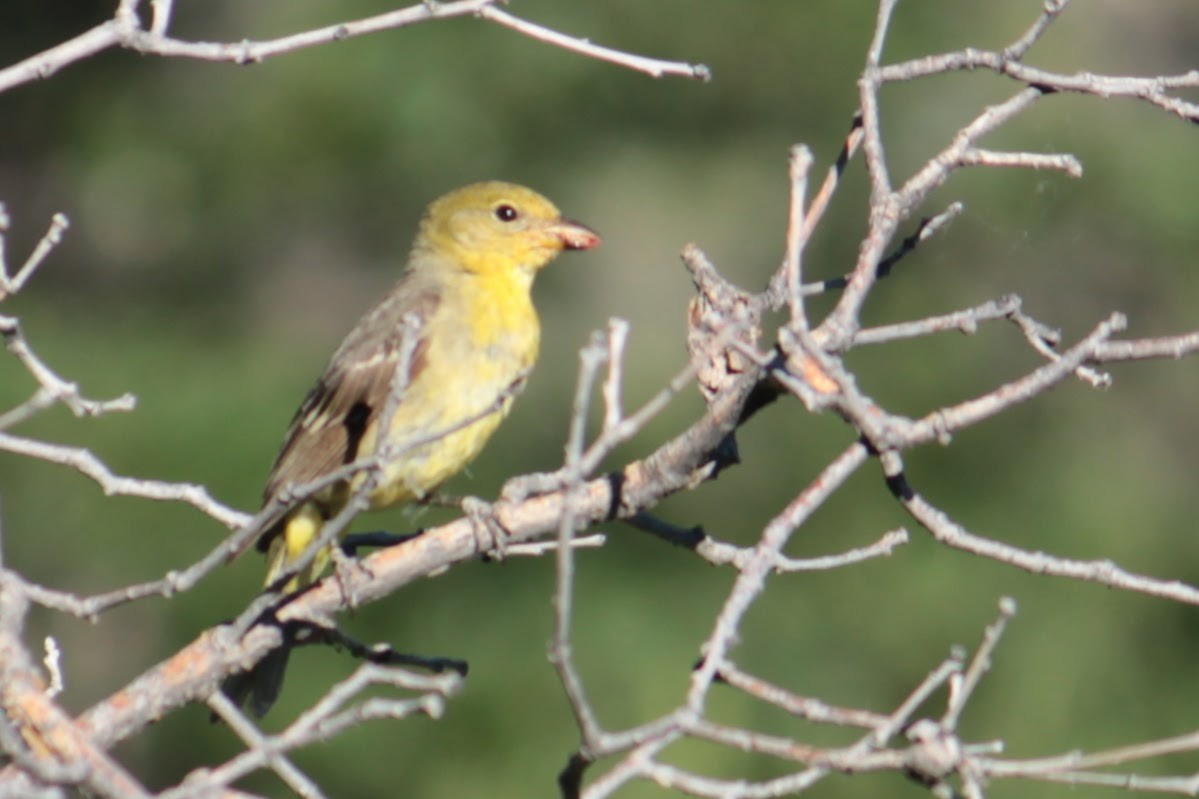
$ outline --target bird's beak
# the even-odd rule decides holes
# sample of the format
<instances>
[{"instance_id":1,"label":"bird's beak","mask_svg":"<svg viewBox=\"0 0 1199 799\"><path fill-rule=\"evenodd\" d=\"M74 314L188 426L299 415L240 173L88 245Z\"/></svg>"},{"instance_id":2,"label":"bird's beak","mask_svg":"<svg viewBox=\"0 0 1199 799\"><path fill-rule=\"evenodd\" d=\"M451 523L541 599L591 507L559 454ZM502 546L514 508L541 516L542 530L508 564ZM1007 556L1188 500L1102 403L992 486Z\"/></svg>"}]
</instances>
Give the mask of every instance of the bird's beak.
<instances>
[{"instance_id":1,"label":"bird's beak","mask_svg":"<svg viewBox=\"0 0 1199 799\"><path fill-rule=\"evenodd\" d=\"M599 245L601 240L598 234L585 225L566 218L562 218L551 226L551 231L561 242L564 248L570 250L589 250Z\"/></svg>"}]
</instances>

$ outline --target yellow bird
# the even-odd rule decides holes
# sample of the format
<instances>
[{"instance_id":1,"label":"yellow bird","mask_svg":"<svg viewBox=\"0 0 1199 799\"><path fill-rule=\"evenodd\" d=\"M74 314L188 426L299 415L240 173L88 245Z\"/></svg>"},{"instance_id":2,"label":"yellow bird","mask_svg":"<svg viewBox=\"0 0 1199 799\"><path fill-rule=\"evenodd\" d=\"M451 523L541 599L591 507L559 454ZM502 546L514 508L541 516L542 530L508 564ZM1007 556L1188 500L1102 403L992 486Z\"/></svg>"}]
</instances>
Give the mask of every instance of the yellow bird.
<instances>
[{"instance_id":1,"label":"yellow bird","mask_svg":"<svg viewBox=\"0 0 1199 799\"><path fill-rule=\"evenodd\" d=\"M397 452L370 495L370 508L378 509L423 499L477 456L523 387L539 349L540 323L530 295L535 275L563 250L589 250L601 239L588 227L563 217L549 200L526 187L502 182L483 182L459 188L434 201L424 214L402 277L386 296L350 331L295 415L264 490L267 502L288 486L311 482L344 466L378 453L383 444ZM319 534L324 523L342 509L366 476L362 473L315 494L267 530L257 543L268 554L267 585L273 585ZM288 652L285 645L225 689L239 702L249 695L251 709L262 716L277 696ZM326 550L285 587L289 592L317 580L330 559ZM380 437L379 424L390 390L398 383L403 388L387 431ZM408 373L397 380L396 371L406 364Z\"/></svg>"}]
</instances>

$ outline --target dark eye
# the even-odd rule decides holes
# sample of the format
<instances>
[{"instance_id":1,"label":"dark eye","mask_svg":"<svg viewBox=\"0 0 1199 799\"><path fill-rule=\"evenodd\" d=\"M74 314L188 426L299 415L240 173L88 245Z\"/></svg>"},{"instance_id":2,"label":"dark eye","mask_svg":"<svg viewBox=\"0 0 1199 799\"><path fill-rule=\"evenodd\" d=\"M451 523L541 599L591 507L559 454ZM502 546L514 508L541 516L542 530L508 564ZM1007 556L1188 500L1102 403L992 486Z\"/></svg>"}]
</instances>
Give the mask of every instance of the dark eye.
<instances>
[{"instance_id":1,"label":"dark eye","mask_svg":"<svg viewBox=\"0 0 1199 799\"><path fill-rule=\"evenodd\" d=\"M516 220L519 215L518 211L512 206L508 204L501 204L495 208L494 213L497 219L504 222L510 222Z\"/></svg>"}]
</instances>

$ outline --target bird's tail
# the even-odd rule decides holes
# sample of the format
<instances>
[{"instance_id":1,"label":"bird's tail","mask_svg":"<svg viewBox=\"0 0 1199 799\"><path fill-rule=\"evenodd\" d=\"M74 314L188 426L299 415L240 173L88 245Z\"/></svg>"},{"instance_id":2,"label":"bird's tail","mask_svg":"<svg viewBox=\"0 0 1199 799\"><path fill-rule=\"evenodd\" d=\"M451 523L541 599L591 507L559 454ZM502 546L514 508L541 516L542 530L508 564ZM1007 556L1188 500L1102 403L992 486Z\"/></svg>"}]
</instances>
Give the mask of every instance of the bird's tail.
<instances>
[{"instance_id":1,"label":"bird's tail","mask_svg":"<svg viewBox=\"0 0 1199 799\"><path fill-rule=\"evenodd\" d=\"M286 639L281 646L271 651L250 670L235 674L226 679L221 690L237 705L246 707L257 717L262 718L277 700L281 689L291 649Z\"/></svg>"},{"instance_id":2,"label":"bird's tail","mask_svg":"<svg viewBox=\"0 0 1199 799\"><path fill-rule=\"evenodd\" d=\"M232 675L222 684L222 690L237 706L245 706L258 717L263 717L279 697L291 648L289 637L285 629L282 645L270 652L249 670ZM298 560L319 533L324 520L318 509L310 503L298 509L281 524L278 532L271 540L268 553L268 568L264 585L269 588L279 581L288 568ZM323 572L329 561L328 550L317 553L310 566L291 578L281 589L284 594L291 594L315 582Z\"/></svg>"}]
</instances>

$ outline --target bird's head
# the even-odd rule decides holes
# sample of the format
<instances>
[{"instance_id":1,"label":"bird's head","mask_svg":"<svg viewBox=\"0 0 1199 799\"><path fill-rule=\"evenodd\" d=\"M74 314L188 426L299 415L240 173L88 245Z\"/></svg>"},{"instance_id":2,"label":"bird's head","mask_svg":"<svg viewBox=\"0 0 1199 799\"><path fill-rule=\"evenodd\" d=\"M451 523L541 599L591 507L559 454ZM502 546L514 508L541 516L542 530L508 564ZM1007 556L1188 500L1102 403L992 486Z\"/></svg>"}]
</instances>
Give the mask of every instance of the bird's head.
<instances>
[{"instance_id":1,"label":"bird's head","mask_svg":"<svg viewBox=\"0 0 1199 799\"><path fill-rule=\"evenodd\" d=\"M533 190L514 184L494 181L473 184L451 191L430 204L421 223L415 247L415 253L428 253L444 263L448 262L465 271L481 274L520 273L530 277L565 249L578 250L591 249L600 243L599 236L586 226L563 217L553 203Z\"/></svg>"}]
</instances>

